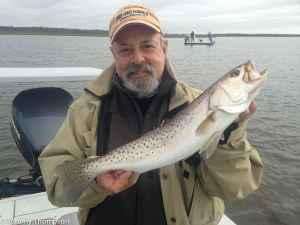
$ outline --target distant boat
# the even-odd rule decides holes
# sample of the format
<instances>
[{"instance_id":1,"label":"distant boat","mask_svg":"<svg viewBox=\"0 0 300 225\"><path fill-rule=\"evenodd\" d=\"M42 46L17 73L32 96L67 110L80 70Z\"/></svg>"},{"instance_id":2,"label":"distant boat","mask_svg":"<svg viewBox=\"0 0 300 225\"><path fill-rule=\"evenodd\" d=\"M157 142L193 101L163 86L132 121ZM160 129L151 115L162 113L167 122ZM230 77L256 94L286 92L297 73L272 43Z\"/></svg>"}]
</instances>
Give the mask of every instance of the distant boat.
<instances>
[{"instance_id":1,"label":"distant boat","mask_svg":"<svg viewBox=\"0 0 300 225\"><path fill-rule=\"evenodd\" d=\"M184 39L185 41L185 45L211 45L215 44L216 40L216 38L212 39L211 34L209 31L208 35L208 39L210 40L204 40L200 38L197 41L196 36L194 36L194 40L192 43L191 38L191 36L190 35L186 35Z\"/></svg>"}]
</instances>

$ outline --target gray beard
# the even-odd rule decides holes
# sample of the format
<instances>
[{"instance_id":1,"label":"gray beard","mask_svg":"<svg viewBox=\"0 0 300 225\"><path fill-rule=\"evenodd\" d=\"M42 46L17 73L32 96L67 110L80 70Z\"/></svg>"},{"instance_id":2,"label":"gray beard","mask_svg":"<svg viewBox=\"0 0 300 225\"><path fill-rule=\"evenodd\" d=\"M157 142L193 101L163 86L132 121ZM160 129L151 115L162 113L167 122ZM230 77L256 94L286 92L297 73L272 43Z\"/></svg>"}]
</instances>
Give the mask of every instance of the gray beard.
<instances>
[{"instance_id":1,"label":"gray beard","mask_svg":"<svg viewBox=\"0 0 300 225\"><path fill-rule=\"evenodd\" d=\"M123 75L124 83L124 87L129 90L135 93L139 98L143 98L155 94L159 85L159 83L157 79L156 71L155 71L154 67L147 63L142 63L144 64L138 65L130 66L125 70ZM141 70L149 72L149 74L143 77L136 78L131 76L131 74L135 73L139 70Z\"/></svg>"}]
</instances>

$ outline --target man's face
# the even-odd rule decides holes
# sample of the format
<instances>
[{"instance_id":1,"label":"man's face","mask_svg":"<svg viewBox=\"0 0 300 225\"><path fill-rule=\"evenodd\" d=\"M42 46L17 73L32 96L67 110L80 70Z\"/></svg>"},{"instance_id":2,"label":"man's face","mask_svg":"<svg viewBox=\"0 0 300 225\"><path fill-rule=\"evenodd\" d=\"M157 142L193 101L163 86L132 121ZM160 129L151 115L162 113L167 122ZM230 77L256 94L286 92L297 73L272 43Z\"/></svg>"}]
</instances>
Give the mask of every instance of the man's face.
<instances>
[{"instance_id":1,"label":"man's face","mask_svg":"<svg viewBox=\"0 0 300 225\"><path fill-rule=\"evenodd\" d=\"M144 89L154 84L161 76L163 72L165 63L165 57L167 53L167 47L168 43L165 39L162 47L161 43L160 34L147 27L140 25L131 25L124 28L117 36L111 48L115 61L118 75L124 81L125 85L128 83L133 86L140 86L140 88Z\"/></svg>"}]
</instances>

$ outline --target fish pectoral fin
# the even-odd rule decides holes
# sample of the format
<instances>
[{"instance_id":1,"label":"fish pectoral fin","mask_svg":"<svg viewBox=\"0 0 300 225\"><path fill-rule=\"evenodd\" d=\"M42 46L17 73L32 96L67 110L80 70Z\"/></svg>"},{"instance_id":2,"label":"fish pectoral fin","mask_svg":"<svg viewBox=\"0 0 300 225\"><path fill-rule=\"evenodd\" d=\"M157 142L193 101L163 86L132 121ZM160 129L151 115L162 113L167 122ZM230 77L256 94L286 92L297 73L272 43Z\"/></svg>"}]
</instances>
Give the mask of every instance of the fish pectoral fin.
<instances>
[{"instance_id":1,"label":"fish pectoral fin","mask_svg":"<svg viewBox=\"0 0 300 225\"><path fill-rule=\"evenodd\" d=\"M220 140L224 141L225 140L224 131L221 135Z\"/></svg>"},{"instance_id":2,"label":"fish pectoral fin","mask_svg":"<svg viewBox=\"0 0 300 225\"><path fill-rule=\"evenodd\" d=\"M212 112L198 127L195 132L195 133L197 136L201 136L207 133L211 130L215 123L216 119L215 112Z\"/></svg>"},{"instance_id":3,"label":"fish pectoral fin","mask_svg":"<svg viewBox=\"0 0 300 225\"><path fill-rule=\"evenodd\" d=\"M140 173L141 172L136 172L132 171L132 173L128 180L130 180L139 175Z\"/></svg>"},{"instance_id":4,"label":"fish pectoral fin","mask_svg":"<svg viewBox=\"0 0 300 225\"><path fill-rule=\"evenodd\" d=\"M207 160L211 155L212 155L218 144L222 134L218 131L214 133L204 145L201 149L200 148L199 154L204 151L205 151Z\"/></svg>"}]
</instances>

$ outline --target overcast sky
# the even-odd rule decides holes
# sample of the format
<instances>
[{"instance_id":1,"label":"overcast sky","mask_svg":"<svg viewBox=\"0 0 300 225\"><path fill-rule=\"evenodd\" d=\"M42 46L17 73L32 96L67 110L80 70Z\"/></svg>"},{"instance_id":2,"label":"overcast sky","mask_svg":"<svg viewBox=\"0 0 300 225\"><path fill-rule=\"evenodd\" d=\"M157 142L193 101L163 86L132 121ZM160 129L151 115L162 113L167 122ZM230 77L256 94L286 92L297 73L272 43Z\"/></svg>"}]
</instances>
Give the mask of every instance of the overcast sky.
<instances>
[{"instance_id":1,"label":"overcast sky","mask_svg":"<svg viewBox=\"0 0 300 225\"><path fill-rule=\"evenodd\" d=\"M213 33L261 33L284 34L300 34L300 0L189 0L185 1L181 0L143 0L132 2L121 0L14 0L0 0L0 26L37 26L61 28L96 29L108 30L110 20L117 10L129 3L134 3L142 5L154 11L161 23L162 27L164 33L191 33L192 29L197 34L204 34L210 31Z\"/></svg>"}]
</instances>

